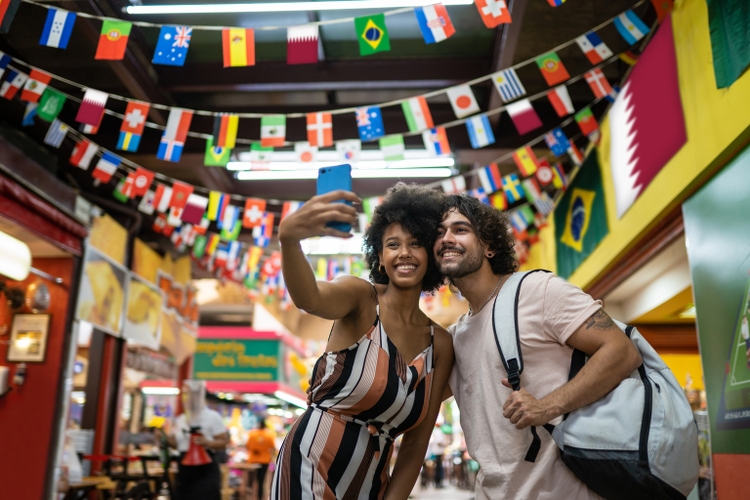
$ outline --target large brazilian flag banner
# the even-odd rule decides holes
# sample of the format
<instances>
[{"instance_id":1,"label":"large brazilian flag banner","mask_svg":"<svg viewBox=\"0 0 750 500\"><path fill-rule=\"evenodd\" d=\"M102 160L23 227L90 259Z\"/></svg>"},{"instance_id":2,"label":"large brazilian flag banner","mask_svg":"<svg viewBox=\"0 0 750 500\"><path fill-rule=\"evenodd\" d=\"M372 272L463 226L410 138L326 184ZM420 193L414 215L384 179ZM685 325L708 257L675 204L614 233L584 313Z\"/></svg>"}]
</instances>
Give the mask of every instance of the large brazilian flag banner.
<instances>
[{"instance_id":1,"label":"large brazilian flag banner","mask_svg":"<svg viewBox=\"0 0 750 500\"><path fill-rule=\"evenodd\" d=\"M594 250L609 231L603 191L602 180L597 151L593 150L589 154L555 210L555 229L557 245L557 274L567 279Z\"/></svg>"}]
</instances>

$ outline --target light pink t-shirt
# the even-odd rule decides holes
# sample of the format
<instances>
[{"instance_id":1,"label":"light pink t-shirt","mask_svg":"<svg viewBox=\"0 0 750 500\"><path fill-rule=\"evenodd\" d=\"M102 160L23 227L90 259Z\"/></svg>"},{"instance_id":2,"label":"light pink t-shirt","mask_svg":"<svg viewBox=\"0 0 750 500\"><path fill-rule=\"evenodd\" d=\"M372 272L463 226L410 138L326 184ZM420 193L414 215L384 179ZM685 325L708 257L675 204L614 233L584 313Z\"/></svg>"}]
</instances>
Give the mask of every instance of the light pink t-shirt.
<instances>
[{"instance_id":1,"label":"light pink t-shirt","mask_svg":"<svg viewBox=\"0 0 750 500\"><path fill-rule=\"evenodd\" d=\"M469 453L480 465L476 486L476 500L577 499L599 499L561 461L558 448L548 432L541 427L537 430L543 444L535 463L523 461L533 437L528 429L518 430L503 414L503 405L512 391L501 384L501 379L507 377L494 337L492 326L492 303L473 316L464 313L449 330L453 338L456 360L449 383L460 410L460 419ZM537 272L528 276L521 285L518 314L521 349L524 365L520 386L539 399L564 384L568 378L572 349L564 343L591 315L601 308L601 301L595 301L577 287L550 273ZM561 421L560 417L550 422L555 425Z\"/></svg>"}]
</instances>

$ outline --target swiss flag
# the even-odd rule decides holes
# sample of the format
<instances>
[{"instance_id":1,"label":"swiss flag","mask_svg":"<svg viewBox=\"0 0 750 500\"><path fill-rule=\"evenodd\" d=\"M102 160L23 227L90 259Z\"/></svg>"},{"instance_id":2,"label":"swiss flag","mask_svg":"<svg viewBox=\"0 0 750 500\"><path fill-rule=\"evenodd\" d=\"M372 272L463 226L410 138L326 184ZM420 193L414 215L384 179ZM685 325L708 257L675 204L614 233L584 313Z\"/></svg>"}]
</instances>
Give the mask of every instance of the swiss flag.
<instances>
[{"instance_id":1,"label":"swiss flag","mask_svg":"<svg viewBox=\"0 0 750 500\"><path fill-rule=\"evenodd\" d=\"M194 188L190 185L177 181L175 181L172 186L172 194L169 205L171 207L179 209L184 209L188 199L189 195L193 193Z\"/></svg>"},{"instance_id":2,"label":"swiss flag","mask_svg":"<svg viewBox=\"0 0 750 500\"><path fill-rule=\"evenodd\" d=\"M248 198L246 201L245 208L243 214L243 227L248 228L258 227L262 222L266 206L266 200L254 198Z\"/></svg>"},{"instance_id":3,"label":"swiss flag","mask_svg":"<svg viewBox=\"0 0 750 500\"><path fill-rule=\"evenodd\" d=\"M502 24L506 24L511 23L511 17L506 2L503 0L475 0L475 4L484 23L487 28L494 28Z\"/></svg>"}]
</instances>

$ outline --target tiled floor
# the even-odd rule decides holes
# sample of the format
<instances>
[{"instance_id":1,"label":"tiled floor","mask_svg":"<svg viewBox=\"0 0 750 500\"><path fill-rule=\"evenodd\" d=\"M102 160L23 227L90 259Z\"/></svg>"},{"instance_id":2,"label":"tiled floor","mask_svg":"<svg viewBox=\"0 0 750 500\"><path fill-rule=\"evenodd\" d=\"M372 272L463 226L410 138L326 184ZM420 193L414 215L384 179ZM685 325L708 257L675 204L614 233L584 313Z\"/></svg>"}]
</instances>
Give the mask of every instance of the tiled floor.
<instances>
[{"instance_id":1,"label":"tiled floor","mask_svg":"<svg viewBox=\"0 0 750 500\"><path fill-rule=\"evenodd\" d=\"M410 498L417 500L473 500L474 496L473 491L461 490L457 489L447 484L446 487L442 489L436 489L431 487L425 490L415 490Z\"/></svg>"}]
</instances>

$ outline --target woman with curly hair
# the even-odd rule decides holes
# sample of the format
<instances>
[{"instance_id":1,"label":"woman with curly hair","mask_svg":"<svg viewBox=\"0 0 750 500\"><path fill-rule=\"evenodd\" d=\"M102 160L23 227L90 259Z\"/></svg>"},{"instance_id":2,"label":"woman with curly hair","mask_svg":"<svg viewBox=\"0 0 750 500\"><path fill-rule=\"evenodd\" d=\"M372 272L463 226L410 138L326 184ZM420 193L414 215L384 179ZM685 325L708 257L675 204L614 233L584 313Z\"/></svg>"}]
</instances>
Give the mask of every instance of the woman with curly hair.
<instances>
[{"instance_id":1,"label":"woman with curly hair","mask_svg":"<svg viewBox=\"0 0 750 500\"><path fill-rule=\"evenodd\" d=\"M377 207L364 239L366 261L370 271L370 282L354 276L341 276L329 282L315 280L313 270L302 251L300 241L308 237L326 235L346 238L352 235L326 226L329 220L357 224L355 208L335 200L360 201L354 194L342 190L314 197L282 222L279 232L282 254L282 270L291 297L298 308L334 322L325 352L314 365L308 396L309 407L288 433L280 451L271 489L271 499L407 499L419 474L453 363L453 350L450 335L418 309L421 292L433 293L443 282L431 250L442 213L442 194L424 187L399 183L388 191L381 205ZM404 434L392 475L388 472L395 437Z\"/></svg>"}]
</instances>

